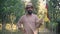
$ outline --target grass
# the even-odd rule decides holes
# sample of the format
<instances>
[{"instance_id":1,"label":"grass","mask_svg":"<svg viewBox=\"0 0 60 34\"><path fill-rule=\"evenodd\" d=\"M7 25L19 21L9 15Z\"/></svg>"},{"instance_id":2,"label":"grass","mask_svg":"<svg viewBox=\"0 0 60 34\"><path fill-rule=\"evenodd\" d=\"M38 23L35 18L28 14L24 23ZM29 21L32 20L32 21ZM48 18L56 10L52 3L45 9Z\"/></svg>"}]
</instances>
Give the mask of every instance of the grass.
<instances>
[{"instance_id":1,"label":"grass","mask_svg":"<svg viewBox=\"0 0 60 34\"><path fill-rule=\"evenodd\" d=\"M13 31L4 30L0 30L0 34L22 34L22 32L21 31L11 32Z\"/></svg>"},{"instance_id":2,"label":"grass","mask_svg":"<svg viewBox=\"0 0 60 34\"><path fill-rule=\"evenodd\" d=\"M1 29L0 34L23 34L21 33L23 32L19 31L14 32L5 30L2 31Z\"/></svg>"}]
</instances>

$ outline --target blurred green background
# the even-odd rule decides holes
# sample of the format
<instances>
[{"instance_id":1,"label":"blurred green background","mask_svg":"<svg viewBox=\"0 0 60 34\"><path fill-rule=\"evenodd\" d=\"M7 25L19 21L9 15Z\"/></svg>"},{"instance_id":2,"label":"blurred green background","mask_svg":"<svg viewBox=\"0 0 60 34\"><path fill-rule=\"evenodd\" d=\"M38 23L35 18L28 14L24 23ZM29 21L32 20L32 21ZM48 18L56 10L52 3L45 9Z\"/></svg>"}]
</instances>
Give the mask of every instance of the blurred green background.
<instances>
[{"instance_id":1,"label":"blurred green background","mask_svg":"<svg viewBox=\"0 0 60 34\"><path fill-rule=\"evenodd\" d=\"M15 29L18 29L16 28L16 24L21 16L25 14L25 1L23 0L0 0L0 34L18 34L16 33L21 34L21 32ZM46 29L47 27L49 30L53 30L55 33L57 29L56 29L60 21L60 0L46 0L48 5L48 16L47 17L49 18L50 22L49 21L45 22ZM38 0L31 0L32 3L35 9L34 11L36 11L33 13L37 14L38 12L38 7L39 3ZM12 29L10 28L15 27ZM14 30L15 31L10 31L12 30ZM14 25L13 26L13 24L14 24ZM11 29L11 30L10 30L10 29Z\"/></svg>"}]
</instances>

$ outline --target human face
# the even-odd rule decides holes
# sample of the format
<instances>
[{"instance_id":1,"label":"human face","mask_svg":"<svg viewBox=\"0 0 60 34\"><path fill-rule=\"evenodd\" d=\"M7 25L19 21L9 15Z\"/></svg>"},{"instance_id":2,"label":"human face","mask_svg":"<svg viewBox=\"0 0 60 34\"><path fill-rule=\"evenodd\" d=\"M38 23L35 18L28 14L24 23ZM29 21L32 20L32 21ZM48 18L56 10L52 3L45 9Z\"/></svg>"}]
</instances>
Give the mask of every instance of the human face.
<instances>
[{"instance_id":1,"label":"human face","mask_svg":"<svg viewBox=\"0 0 60 34\"><path fill-rule=\"evenodd\" d=\"M33 12L33 8L31 7L27 7L27 12L30 16Z\"/></svg>"}]
</instances>

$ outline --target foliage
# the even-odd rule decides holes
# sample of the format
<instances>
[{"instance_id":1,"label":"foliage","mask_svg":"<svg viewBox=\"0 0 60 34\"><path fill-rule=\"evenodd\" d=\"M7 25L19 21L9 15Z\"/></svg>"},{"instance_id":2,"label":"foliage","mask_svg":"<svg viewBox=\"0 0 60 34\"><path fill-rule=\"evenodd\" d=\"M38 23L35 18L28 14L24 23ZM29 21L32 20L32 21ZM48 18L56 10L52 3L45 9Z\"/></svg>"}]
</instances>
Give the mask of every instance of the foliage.
<instances>
[{"instance_id":1,"label":"foliage","mask_svg":"<svg viewBox=\"0 0 60 34\"><path fill-rule=\"evenodd\" d=\"M32 3L34 8L34 13L37 14L38 10L38 0L31 0Z\"/></svg>"},{"instance_id":2,"label":"foliage","mask_svg":"<svg viewBox=\"0 0 60 34\"><path fill-rule=\"evenodd\" d=\"M48 24L48 28L54 30L52 31L56 31L56 29L59 23L57 22L60 21L60 8L59 10L60 6L60 3L59 5L60 0L50 0L48 6L48 12L50 19L50 23Z\"/></svg>"},{"instance_id":3,"label":"foliage","mask_svg":"<svg viewBox=\"0 0 60 34\"><path fill-rule=\"evenodd\" d=\"M11 14L13 13L13 14L16 18L16 23L17 21L20 17L21 16L24 14L24 3L20 0L0 0L0 22L3 22L1 23L6 22L11 22L10 17Z\"/></svg>"},{"instance_id":4,"label":"foliage","mask_svg":"<svg viewBox=\"0 0 60 34\"><path fill-rule=\"evenodd\" d=\"M50 0L49 3L49 9L48 7L49 16L51 21L57 21L58 19L59 17L60 19L60 12L59 14L60 10L60 8L59 10L60 6L58 5L60 5L60 4L59 4L60 0L59 1L57 0Z\"/></svg>"}]
</instances>

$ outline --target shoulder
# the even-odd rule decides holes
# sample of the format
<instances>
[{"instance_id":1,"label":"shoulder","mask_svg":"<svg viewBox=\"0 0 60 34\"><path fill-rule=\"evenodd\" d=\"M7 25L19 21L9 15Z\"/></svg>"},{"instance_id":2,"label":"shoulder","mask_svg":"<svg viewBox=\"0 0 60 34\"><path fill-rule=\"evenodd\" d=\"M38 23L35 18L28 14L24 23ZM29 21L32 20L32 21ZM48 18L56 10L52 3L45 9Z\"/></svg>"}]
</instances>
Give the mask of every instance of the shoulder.
<instances>
[{"instance_id":1,"label":"shoulder","mask_svg":"<svg viewBox=\"0 0 60 34\"><path fill-rule=\"evenodd\" d=\"M20 17L22 17L22 18L26 16L24 15Z\"/></svg>"},{"instance_id":2,"label":"shoulder","mask_svg":"<svg viewBox=\"0 0 60 34\"><path fill-rule=\"evenodd\" d=\"M35 19L38 20L39 19L37 15L35 13L34 15Z\"/></svg>"},{"instance_id":3,"label":"shoulder","mask_svg":"<svg viewBox=\"0 0 60 34\"><path fill-rule=\"evenodd\" d=\"M21 19L24 19L25 15L21 16L20 20Z\"/></svg>"},{"instance_id":4,"label":"shoulder","mask_svg":"<svg viewBox=\"0 0 60 34\"><path fill-rule=\"evenodd\" d=\"M33 14L34 17L39 17L35 14Z\"/></svg>"}]
</instances>

